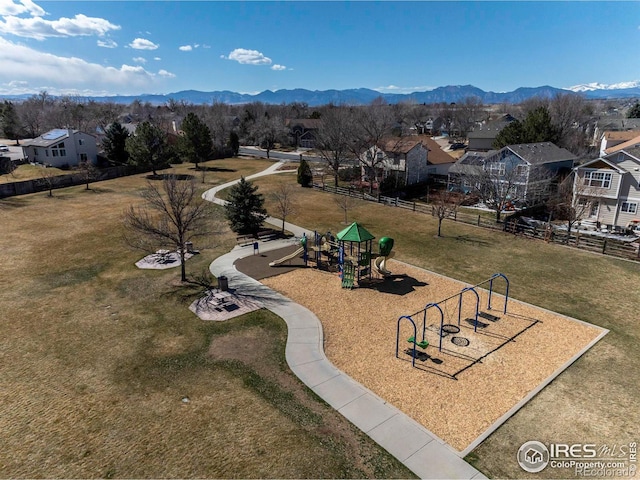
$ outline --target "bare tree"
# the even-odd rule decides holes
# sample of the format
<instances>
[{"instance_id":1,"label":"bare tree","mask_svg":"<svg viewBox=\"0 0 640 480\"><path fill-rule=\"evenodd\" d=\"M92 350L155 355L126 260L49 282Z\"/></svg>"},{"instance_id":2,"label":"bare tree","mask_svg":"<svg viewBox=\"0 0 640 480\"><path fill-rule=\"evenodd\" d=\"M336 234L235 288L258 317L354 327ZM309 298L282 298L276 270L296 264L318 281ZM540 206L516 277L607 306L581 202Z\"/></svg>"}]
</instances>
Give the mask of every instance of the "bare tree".
<instances>
[{"instance_id":1,"label":"bare tree","mask_svg":"<svg viewBox=\"0 0 640 480\"><path fill-rule=\"evenodd\" d=\"M284 183L279 185L278 189L271 194L276 203L275 207L276 211L282 218L282 231L284 234L285 228L285 223L287 216L296 213L295 200L295 188L290 184Z\"/></svg>"},{"instance_id":2,"label":"bare tree","mask_svg":"<svg viewBox=\"0 0 640 480\"><path fill-rule=\"evenodd\" d=\"M549 199L548 206L555 218L565 220L567 227L567 241L575 224L587 217L591 211L596 197L605 192L603 188L592 187L587 184L582 176L578 175L574 172L568 176L558 185L558 191Z\"/></svg>"},{"instance_id":3,"label":"bare tree","mask_svg":"<svg viewBox=\"0 0 640 480\"><path fill-rule=\"evenodd\" d=\"M181 262L181 281L186 281L185 257L186 251L186 244L194 239L212 233L207 221L210 213L209 204L202 199L197 188L195 179L182 180L175 175L166 175L159 187L157 183L147 182L147 187L142 191L141 195L145 202L142 206L136 207L132 206L125 212L123 220L128 233L125 238L128 244L148 252L153 252L160 245L169 246L173 248L177 246Z\"/></svg>"},{"instance_id":4,"label":"bare tree","mask_svg":"<svg viewBox=\"0 0 640 480\"><path fill-rule=\"evenodd\" d=\"M43 183L47 188L49 197L53 197L53 190L57 184L57 180L58 174L54 171L50 169L46 167L42 167L41 175L41 179Z\"/></svg>"},{"instance_id":5,"label":"bare tree","mask_svg":"<svg viewBox=\"0 0 640 480\"><path fill-rule=\"evenodd\" d=\"M458 175L461 177L456 180L480 198L482 202L496 214L496 222L500 222L502 210L539 204L548 198L551 190L551 184L554 174L543 166L522 163L514 156L504 151L500 156L493 157L491 161L476 161L472 164L461 164L457 167L462 171L455 172L451 177Z\"/></svg>"},{"instance_id":6,"label":"bare tree","mask_svg":"<svg viewBox=\"0 0 640 480\"><path fill-rule=\"evenodd\" d=\"M344 225L348 224L348 212L353 209L356 205L356 200L352 197L348 195L336 195L333 199L335 204L343 211L344 215Z\"/></svg>"},{"instance_id":7,"label":"bare tree","mask_svg":"<svg viewBox=\"0 0 640 480\"><path fill-rule=\"evenodd\" d=\"M81 174L83 179L86 186L86 190L90 189L89 185L91 181L97 179L99 175L99 171L95 165L90 161L82 161L79 165L79 171Z\"/></svg>"},{"instance_id":8,"label":"bare tree","mask_svg":"<svg viewBox=\"0 0 640 480\"><path fill-rule=\"evenodd\" d=\"M325 160L333 175L334 179L334 185L338 187L339 172L340 168L347 162L351 147L350 145L353 140L351 133L351 116L348 108L331 106L322 114L321 123L316 136L316 145L321 157Z\"/></svg>"},{"instance_id":9,"label":"bare tree","mask_svg":"<svg viewBox=\"0 0 640 480\"><path fill-rule=\"evenodd\" d=\"M432 212L438 219L438 227L437 236L441 238L441 228L443 220L449 217L457 211L459 204L459 196L456 194L448 190L441 190L433 196Z\"/></svg>"}]
</instances>

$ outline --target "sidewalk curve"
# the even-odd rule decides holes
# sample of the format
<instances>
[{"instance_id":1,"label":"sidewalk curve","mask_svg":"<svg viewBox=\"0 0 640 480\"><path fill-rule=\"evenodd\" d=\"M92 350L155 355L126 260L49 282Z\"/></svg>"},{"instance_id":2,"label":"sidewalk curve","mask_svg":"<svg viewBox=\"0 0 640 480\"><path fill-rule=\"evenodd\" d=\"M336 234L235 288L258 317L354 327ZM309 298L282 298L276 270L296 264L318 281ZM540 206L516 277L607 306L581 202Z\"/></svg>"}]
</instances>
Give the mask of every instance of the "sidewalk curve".
<instances>
[{"instance_id":1,"label":"sidewalk curve","mask_svg":"<svg viewBox=\"0 0 640 480\"><path fill-rule=\"evenodd\" d=\"M214 276L226 276L230 285L241 295L251 297L282 318L287 323L288 333L285 354L289 367L308 387L422 479L482 479L486 477L460 457L457 452L428 430L405 414L335 367L326 357L323 347L323 332L321 323L314 313L235 269L234 262L254 252L238 246L228 253L217 258L209 267ZM295 244L296 239L264 242L260 247L263 252ZM214 196L217 192L234 184L237 180L209 190L202 195L204 199L220 204L226 203ZM313 232L290 224L284 224L298 238L305 232L309 237ZM280 164L276 163L264 171L245 178L249 179L278 172ZM266 222L279 225L281 220L269 217Z\"/></svg>"}]
</instances>

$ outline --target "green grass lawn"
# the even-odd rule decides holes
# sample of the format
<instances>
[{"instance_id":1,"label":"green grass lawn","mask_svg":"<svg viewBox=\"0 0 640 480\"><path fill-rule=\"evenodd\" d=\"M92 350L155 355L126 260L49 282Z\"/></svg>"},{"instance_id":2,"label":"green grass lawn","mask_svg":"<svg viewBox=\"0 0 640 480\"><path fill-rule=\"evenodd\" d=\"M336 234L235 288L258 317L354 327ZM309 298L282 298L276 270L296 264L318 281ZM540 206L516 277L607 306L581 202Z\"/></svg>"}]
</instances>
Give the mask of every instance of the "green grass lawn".
<instances>
[{"instance_id":1,"label":"green grass lawn","mask_svg":"<svg viewBox=\"0 0 640 480\"><path fill-rule=\"evenodd\" d=\"M264 310L220 324L203 323L186 308L202 288L180 284L178 270L141 271L133 265L143 254L127 249L122 239L121 216L125 208L137 201L146 181L143 174L94 184L88 192L81 186L19 197L0 200L1 311L0 420L4 448L0 452L0 477L92 477L403 478L412 475L298 382L284 364L285 323ZM397 259L470 283L482 281L497 271L509 276L512 297L609 328L612 332L552 383L472 453L469 459L487 475L504 478L527 477L515 461L517 449L524 441L616 443L633 440L640 416L635 404L640 391L631 367L640 361L639 329L634 319L640 300L640 265L445 220L442 238L436 238L437 219L425 215L358 201L347 216L364 224L376 237L392 236ZM330 194L298 188L297 211L286 220L311 229L336 232L344 227L344 215ZM271 162L245 159L207 161L203 189L263 170ZM194 246L202 252L187 263L188 275L204 273L213 259L235 246L235 236L226 227L215 236ZM271 212L275 213L271 194L280 182L295 182L295 173L283 173L256 180ZM572 477L569 471L546 470L534 477ZM202 177L190 164L177 166L175 172Z\"/></svg>"}]
</instances>

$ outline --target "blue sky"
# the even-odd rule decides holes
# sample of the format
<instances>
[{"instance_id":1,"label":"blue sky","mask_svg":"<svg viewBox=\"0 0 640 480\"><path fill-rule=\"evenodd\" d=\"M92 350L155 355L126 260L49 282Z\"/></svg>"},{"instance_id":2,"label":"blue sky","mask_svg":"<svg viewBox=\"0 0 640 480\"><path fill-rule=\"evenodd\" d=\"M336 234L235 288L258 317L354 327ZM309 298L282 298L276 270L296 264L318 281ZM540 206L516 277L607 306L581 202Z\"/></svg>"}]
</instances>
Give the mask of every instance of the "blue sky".
<instances>
[{"instance_id":1,"label":"blue sky","mask_svg":"<svg viewBox=\"0 0 640 480\"><path fill-rule=\"evenodd\" d=\"M439 86L471 84L482 89L497 92L546 85L562 88L597 82L605 84L640 81L640 2L510 2L456 1L314 2L106 1L74 1L0 0L0 94L36 93L44 89L53 94L120 94L167 93L190 89L206 91L221 90L252 93L268 90L303 88L313 90L365 88L402 93L428 90Z\"/></svg>"}]
</instances>

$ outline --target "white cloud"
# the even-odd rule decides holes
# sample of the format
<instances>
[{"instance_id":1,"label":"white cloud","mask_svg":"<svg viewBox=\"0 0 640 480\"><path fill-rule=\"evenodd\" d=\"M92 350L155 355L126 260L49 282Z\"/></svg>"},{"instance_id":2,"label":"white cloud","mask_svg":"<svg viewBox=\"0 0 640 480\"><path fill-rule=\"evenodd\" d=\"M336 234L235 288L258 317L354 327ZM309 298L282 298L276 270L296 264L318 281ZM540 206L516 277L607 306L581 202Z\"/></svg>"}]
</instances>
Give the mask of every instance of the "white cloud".
<instances>
[{"instance_id":1,"label":"white cloud","mask_svg":"<svg viewBox=\"0 0 640 480\"><path fill-rule=\"evenodd\" d=\"M241 48L234 49L227 57L221 57L236 61L241 64L260 65L272 65L272 60L260 52L255 50L249 50Z\"/></svg>"},{"instance_id":2,"label":"white cloud","mask_svg":"<svg viewBox=\"0 0 640 480\"><path fill-rule=\"evenodd\" d=\"M272 70L279 71L286 70L287 68L287 67L282 65L276 64L274 64L271 68Z\"/></svg>"},{"instance_id":3,"label":"white cloud","mask_svg":"<svg viewBox=\"0 0 640 480\"><path fill-rule=\"evenodd\" d=\"M73 18L69 18L63 17L57 20L46 20L40 17L22 18L14 16L7 16L3 17L4 22L0 21L0 33L8 34L40 40L50 37L85 36L95 35L102 36L113 30L119 30L121 27L101 18L89 17L82 14L78 14Z\"/></svg>"},{"instance_id":4,"label":"white cloud","mask_svg":"<svg viewBox=\"0 0 640 480\"><path fill-rule=\"evenodd\" d=\"M377 87L372 89L379 92L384 93L408 94L416 92L421 92L433 90L436 87L426 86L402 87L394 85L389 85L387 86Z\"/></svg>"},{"instance_id":5,"label":"white cloud","mask_svg":"<svg viewBox=\"0 0 640 480\"><path fill-rule=\"evenodd\" d=\"M100 40L101 39L97 40L97 46L104 48L115 48L119 45L112 39Z\"/></svg>"},{"instance_id":6,"label":"white cloud","mask_svg":"<svg viewBox=\"0 0 640 480\"><path fill-rule=\"evenodd\" d=\"M157 61L161 61L161 57L156 57L158 56L154 57L154 60Z\"/></svg>"},{"instance_id":7,"label":"white cloud","mask_svg":"<svg viewBox=\"0 0 640 480\"><path fill-rule=\"evenodd\" d=\"M140 38L135 38L129 45L131 48L139 50L155 50L160 47L151 41L146 39Z\"/></svg>"},{"instance_id":8,"label":"white cloud","mask_svg":"<svg viewBox=\"0 0 640 480\"><path fill-rule=\"evenodd\" d=\"M180 46L179 49L181 51L192 51L193 49L194 48L190 45L183 45L185 46Z\"/></svg>"},{"instance_id":9,"label":"white cloud","mask_svg":"<svg viewBox=\"0 0 640 480\"><path fill-rule=\"evenodd\" d=\"M21 0L17 3L13 0L0 0L0 16L13 16L27 13L33 16L43 16L47 13L41 7L37 5L31 0Z\"/></svg>"},{"instance_id":10,"label":"white cloud","mask_svg":"<svg viewBox=\"0 0 640 480\"><path fill-rule=\"evenodd\" d=\"M176 75L163 69L162 69L158 71L158 75L167 78L175 78Z\"/></svg>"},{"instance_id":11,"label":"white cloud","mask_svg":"<svg viewBox=\"0 0 640 480\"><path fill-rule=\"evenodd\" d=\"M132 60L137 63L145 64L148 61L145 58L141 57L134 57Z\"/></svg>"},{"instance_id":12,"label":"white cloud","mask_svg":"<svg viewBox=\"0 0 640 480\"><path fill-rule=\"evenodd\" d=\"M38 51L28 47L14 43L0 37L0 84L4 90L14 90L19 88L27 91L36 92L44 86L50 93L76 91L104 91L135 94L141 91L149 91L160 79L172 76L166 72L154 74L139 66L123 65L119 68L90 63L77 57L64 57Z\"/></svg>"}]
</instances>

